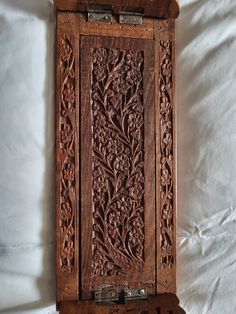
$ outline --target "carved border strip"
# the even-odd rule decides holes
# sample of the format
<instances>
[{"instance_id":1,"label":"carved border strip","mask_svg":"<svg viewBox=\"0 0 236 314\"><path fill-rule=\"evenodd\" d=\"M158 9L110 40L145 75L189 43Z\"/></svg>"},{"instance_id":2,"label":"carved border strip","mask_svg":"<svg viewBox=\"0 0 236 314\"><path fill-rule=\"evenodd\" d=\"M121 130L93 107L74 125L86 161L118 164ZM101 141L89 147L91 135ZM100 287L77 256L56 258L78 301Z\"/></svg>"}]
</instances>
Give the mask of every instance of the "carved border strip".
<instances>
[{"instance_id":1,"label":"carved border strip","mask_svg":"<svg viewBox=\"0 0 236 314\"><path fill-rule=\"evenodd\" d=\"M73 35L69 32L70 26L68 22L60 21L63 16L59 16L60 25L57 36L57 95L56 118L56 139L57 177L56 181L57 197L57 293L57 301L66 300L74 300L78 298L78 223L78 216L77 199L79 178L78 161L78 128L77 123L78 107L77 68L78 57L75 53L75 47L77 42Z\"/></svg>"},{"instance_id":2,"label":"carved border strip","mask_svg":"<svg viewBox=\"0 0 236 314\"><path fill-rule=\"evenodd\" d=\"M75 148L75 70L75 60L73 50L73 40L71 36L63 35L60 40L61 50L60 56L61 86L60 118L60 138L61 170L60 195L60 229L62 241L62 245L60 255L60 267L62 272L69 273L74 272L75 258L75 213L76 209L75 194L75 157L76 153Z\"/></svg>"},{"instance_id":3,"label":"carved border strip","mask_svg":"<svg viewBox=\"0 0 236 314\"><path fill-rule=\"evenodd\" d=\"M173 77L172 72L173 68L171 56L172 56L172 42L169 40L161 40L160 43L160 117L160 167L161 171L160 184L160 206L161 218L160 223L161 233L160 237L161 267L173 269L174 259L173 253L174 239L174 227L173 212L174 208L173 171L173 126L173 99L172 95L173 91Z\"/></svg>"},{"instance_id":4,"label":"carved border strip","mask_svg":"<svg viewBox=\"0 0 236 314\"><path fill-rule=\"evenodd\" d=\"M176 288L176 222L176 167L175 144L175 71L174 66L175 62L174 58L175 52L175 39L174 26L173 22L167 21L158 21L156 24L156 41L157 49L156 60L159 70L157 86L157 131L159 135L157 142L157 208L157 251L158 257L157 280L157 293L163 293L170 292L175 294Z\"/></svg>"}]
</instances>

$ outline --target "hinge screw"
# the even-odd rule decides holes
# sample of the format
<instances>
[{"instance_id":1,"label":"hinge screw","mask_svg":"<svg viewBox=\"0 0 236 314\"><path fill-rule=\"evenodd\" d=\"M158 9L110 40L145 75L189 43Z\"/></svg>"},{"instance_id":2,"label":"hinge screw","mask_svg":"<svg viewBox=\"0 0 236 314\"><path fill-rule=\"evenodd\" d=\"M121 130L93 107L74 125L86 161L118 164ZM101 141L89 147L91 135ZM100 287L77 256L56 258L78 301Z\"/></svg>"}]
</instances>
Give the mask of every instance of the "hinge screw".
<instances>
[{"instance_id":1,"label":"hinge screw","mask_svg":"<svg viewBox=\"0 0 236 314\"><path fill-rule=\"evenodd\" d=\"M91 14L90 13L89 18L90 20L94 20L94 16Z\"/></svg>"},{"instance_id":2,"label":"hinge screw","mask_svg":"<svg viewBox=\"0 0 236 314\"><path fill-rule=\"evenodd\" d=\"M145 295L145 290L144 289L140 289L140 292L139 290L140 295Z\"/></svg>"}]
</instances>

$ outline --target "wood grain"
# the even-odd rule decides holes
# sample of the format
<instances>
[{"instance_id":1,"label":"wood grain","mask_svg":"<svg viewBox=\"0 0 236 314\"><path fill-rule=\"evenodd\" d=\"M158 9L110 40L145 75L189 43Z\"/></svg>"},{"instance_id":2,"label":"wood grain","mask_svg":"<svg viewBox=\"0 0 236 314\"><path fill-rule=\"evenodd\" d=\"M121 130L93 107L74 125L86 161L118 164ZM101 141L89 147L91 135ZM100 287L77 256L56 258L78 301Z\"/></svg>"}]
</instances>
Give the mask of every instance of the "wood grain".
<instances>
[{"instance_id":1,"label":"wood grain","mask_svg":"<svg viewBox=\"0 0 236 314\"><path fill-rule=\"evenodd\" d=\"M108 5L111 7L114 14L120 14L118 13L126 8L128 10L137 8L141 8L145 17L160 18L177 18L179 14L180 9L178 0L145 0L86 0L54 0L55 7L59 10L64 11L72 11L85 12L88 10L89 4L99 4Z\"/></svg>"}]
</instances>

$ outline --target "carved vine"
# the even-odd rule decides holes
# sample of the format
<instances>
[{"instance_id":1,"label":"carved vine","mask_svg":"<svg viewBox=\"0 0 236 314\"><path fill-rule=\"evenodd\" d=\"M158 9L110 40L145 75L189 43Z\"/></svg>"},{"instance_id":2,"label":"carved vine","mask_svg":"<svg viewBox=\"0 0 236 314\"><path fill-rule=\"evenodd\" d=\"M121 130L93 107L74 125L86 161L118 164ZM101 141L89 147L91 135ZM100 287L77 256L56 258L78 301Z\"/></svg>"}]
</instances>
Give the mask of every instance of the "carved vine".
<instances>
[{"instance_id":1,"label":"carved vine","mask_svg":"<svg viewBox=\"0 0 236 314\"><path fill-rule=\"evenodd\" d=\"M143 68L143 53L125 50L97 48L93 50L92 73L92 97L91 101L92 111L93 163L93 276L107 276L120 275L125 269L133 267L141 269L144 262L144 135L143 80L142 76Z\"/></svg>"},{"instance_id":2,"label":"carved vine","mask_svg":"<svg viewBox=\"0 0 236 314\"><path fill-rule=\"evenodd\" d=\"M172 99L173 89L173 73L172 69L173 67L171 57L172 59L172 45L170 40L160 42L160 55L161 59L160 70L160 123L161 127L160 134L161 142L160 140L161 162L161 193L160 198L161 206L161 218L160 222L161 234L161 264L163 268L167 267L172 269L174 261L173 253L174 235L174 231L173 208L174 204L173 197L173 103Z\"/></svg>"},{"instance_id":3,"label":"carved vine","mask_svg":"<svg viewBox=\"0 0 236 314\"><path fill-rule=\"evenodd\" d=\"M68 35L63 35L60 40L60 66L61 84L60 107L60 152L61 164L60 201L60 225L62 244L60 261L61 269L62 271L71 273L73 271L75 259L75 252L74 254L75 246L75 61L73 49L73 37Z\"/></svg>"}]
</instances>

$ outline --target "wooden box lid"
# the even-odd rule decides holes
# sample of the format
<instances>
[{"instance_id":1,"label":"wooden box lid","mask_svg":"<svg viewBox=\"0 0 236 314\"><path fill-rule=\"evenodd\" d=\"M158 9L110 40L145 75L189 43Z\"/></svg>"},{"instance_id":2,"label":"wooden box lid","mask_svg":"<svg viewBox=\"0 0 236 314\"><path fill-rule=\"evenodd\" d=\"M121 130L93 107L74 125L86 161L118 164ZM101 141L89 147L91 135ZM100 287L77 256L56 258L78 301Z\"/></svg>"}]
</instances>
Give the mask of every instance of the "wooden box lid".
<instances>
[{"instance_id":1,"label":"wooden box lid","mask_svg":"<svg viewBox=\"0 0 236 314\"><path fill-rule=\"evenodd\" d=\"M143 16L147 17L158 18L177 18L180 10L179 5L179 0L54 0L54 4L57 10L66 11L77 11L84 12L88 11L90 5L103 5L107 6L111 9L114 14L118 14L123 11L133 11L142 10Z\"/></svg>"}]
</instances>

